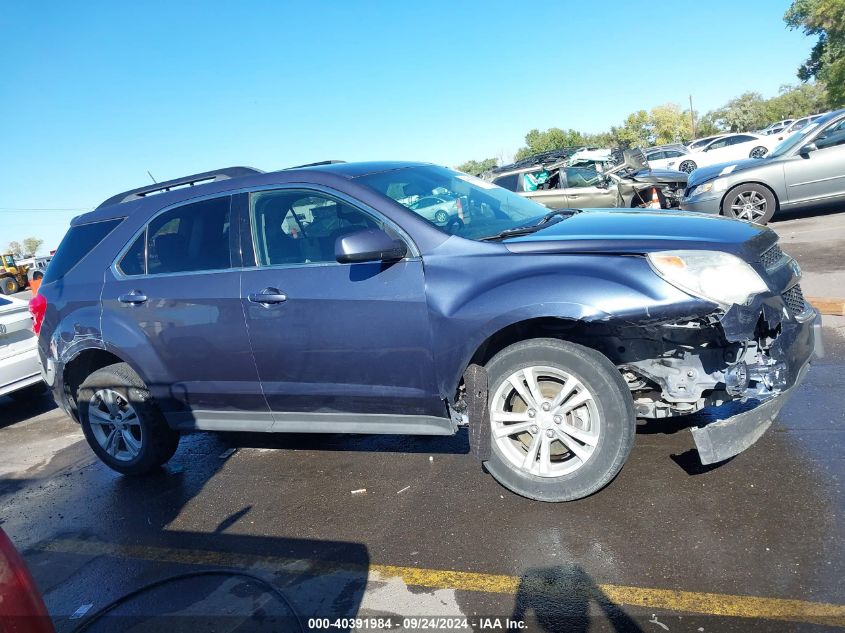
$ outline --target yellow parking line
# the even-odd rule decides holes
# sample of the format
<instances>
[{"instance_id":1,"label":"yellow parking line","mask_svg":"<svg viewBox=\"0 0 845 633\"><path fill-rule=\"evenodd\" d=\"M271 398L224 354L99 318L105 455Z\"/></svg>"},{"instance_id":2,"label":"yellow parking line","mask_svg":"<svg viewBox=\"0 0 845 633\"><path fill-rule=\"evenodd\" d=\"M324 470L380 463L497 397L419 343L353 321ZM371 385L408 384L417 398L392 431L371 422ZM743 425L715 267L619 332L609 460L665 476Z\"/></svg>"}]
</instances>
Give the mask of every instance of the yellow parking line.
<instances>
[{"instance_id":1,"label":"yellow parking line","mask_svg":"<svg viewBox=\"0 0 845 633\"><path fill-rule=\"evenodd\" d=\"M378 574L379 578L398 577L408 586L492 593L516 594L522 579L515 576L373 564L369 565L332 562L276 556L260 556L219 551L116 544L99 541L62 539L42 542L33 548L40 551L91 556L108 556L170 563L248 568L309 574L325 574L352 571ZM612 602L621 605L645 607L652 609L721 616L787 621L845 627L845 605L788 599L636 587L611 584L600 584L596 587Z\"/></svg>"}]
</instances>

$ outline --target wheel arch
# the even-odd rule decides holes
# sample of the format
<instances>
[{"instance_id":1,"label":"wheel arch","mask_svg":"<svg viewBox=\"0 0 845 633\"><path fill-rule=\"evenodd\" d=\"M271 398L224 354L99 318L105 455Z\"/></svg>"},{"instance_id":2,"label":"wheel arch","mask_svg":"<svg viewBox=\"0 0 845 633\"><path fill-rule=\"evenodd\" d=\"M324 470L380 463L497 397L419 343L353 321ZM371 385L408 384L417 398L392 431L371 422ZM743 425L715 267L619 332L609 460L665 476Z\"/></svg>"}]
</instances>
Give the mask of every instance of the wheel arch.
<instances>
[{"instance_id":1,"label":"wheel arch","mask_svg":"<svg viewBox=\"0 0 845 633\"><path fill-rule=\"evenodd\" d=\"M75 349L62 360L62 389L74 415L78 419L78 406L76 400L76 393L79 386L94 372L105 367L119 363L125 363L144 380L143 376L137 367L129 360L120 355L118 351L100 341L92 342L87 345Z\"/></svg>"}]
</instances>

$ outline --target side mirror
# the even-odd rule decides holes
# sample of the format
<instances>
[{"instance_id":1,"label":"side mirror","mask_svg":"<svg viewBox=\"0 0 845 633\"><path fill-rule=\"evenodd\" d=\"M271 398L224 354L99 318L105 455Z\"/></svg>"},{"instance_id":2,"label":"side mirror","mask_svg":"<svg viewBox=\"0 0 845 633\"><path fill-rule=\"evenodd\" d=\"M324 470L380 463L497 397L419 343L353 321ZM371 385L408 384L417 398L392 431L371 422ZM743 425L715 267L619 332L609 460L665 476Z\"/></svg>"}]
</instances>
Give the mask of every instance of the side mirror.
<instances>
[{"instance_id":1,"label":"side mirror","mask_svg":"<svg viewBox=\"0 0 845 633\"><path fill-rule=\"evenodd\" d=\"M407 248L403 242L390 236L381 229L367 229L353 232L337 238L335 245L335 258L340 263L358 263L380 261L396 261L402 259L407 253Z\"/></svg>"},{"instance_id":2,"label":"side mirror","mask_svg":"<svg viewBox=\"0 0 845 633\"><path fill-rule=\"evenodd\" d=\"M802 155L807 155L812 152L818 150L817 146L814 142L810 142L805 145L800 149L799 154Z\"/></svg>"}]
</instances>

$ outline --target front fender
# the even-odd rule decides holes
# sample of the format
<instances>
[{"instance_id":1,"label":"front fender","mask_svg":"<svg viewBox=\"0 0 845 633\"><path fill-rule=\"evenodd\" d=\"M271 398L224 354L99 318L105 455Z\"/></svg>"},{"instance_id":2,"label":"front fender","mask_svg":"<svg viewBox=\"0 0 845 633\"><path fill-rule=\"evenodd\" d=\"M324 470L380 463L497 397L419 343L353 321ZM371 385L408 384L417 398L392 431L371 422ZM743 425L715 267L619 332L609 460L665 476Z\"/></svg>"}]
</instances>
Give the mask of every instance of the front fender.
<instances>
[{"instance_id":1,"label":"front fender","mask_svg":"<svg viewBox=\"0 0 845 633\"><path fill-rule=\"evenodd\" d=\"M444 398L452 398L460 379L474 354L489 337L509 326L532 319L549 318L585 322L617 322L621 324L653 324L683 318L694 318L712 312L714 306L681 291L663 280L653 272L644 258L635 256L579 254L511 254L462 257L458 268L454 260L441 262L434 258L426 261L426 279L439 388Z\"/></svg>"}]
</instances>

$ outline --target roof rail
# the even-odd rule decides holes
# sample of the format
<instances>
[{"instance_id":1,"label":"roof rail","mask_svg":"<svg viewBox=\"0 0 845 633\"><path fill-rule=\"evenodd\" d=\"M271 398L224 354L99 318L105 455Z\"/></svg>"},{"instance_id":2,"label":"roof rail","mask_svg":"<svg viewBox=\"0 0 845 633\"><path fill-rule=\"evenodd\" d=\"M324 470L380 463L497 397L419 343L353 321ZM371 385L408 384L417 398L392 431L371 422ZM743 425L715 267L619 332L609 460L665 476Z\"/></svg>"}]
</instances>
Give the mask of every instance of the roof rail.
<instances>
[{"instance_id":1,"label":"roof rail","mask_svg":"<svg viewBox=\"0 0 845 633\"><path fill-rule=\"evenodd\" d=\"M96 208L99 208L140 199L150 194L165 192L177 187L194 186L243 176L260 174L265 173L261 170L248 167L229 167L187 176L126 191L108 198Z\"/></svg>"},{"instance_id":2,"label":"roof rail","mask_svg":"<svg viewBox=\"0 0 845 633\"><path fill-rule=\"evenodd\" d=\"M294 169L326 165L344 163L347 161L339 160L326 160L324 161L314 162L285 168L285 170L290 169Z\"/></svg>"}]
</instances>

